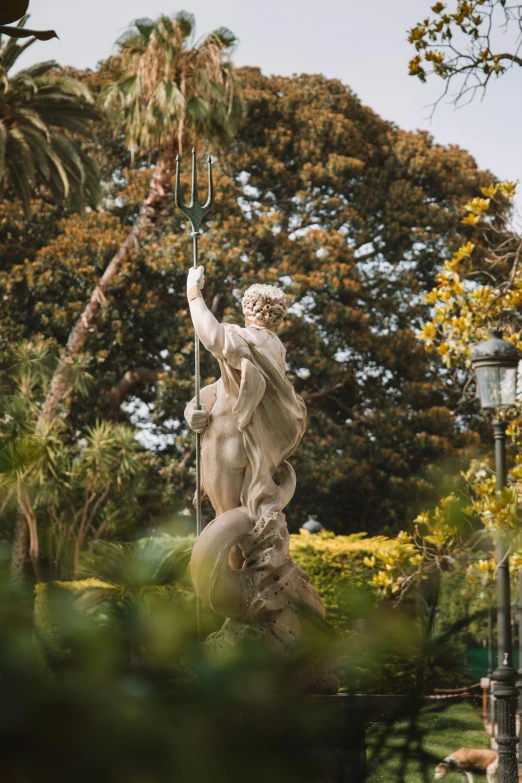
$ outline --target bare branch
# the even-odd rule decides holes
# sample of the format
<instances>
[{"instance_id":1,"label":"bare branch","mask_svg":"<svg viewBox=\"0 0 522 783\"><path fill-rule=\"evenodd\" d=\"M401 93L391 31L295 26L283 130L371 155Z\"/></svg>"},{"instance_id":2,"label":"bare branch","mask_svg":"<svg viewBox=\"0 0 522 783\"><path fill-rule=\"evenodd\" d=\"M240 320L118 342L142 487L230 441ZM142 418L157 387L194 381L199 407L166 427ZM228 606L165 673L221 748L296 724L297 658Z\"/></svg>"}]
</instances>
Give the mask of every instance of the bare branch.
<instances>
[{"instance_id":1,"label":"bare branch","mask_svg":"<svg viewBox=\"0 0 522 783\"><path fill-rule=\"evenodd\" d=\"M147 381L156 382L164 370L157 368L153 369L144 367L138 367L127 371L119 381L111 389L111 394L114 406L119 407L132 387L140 383Z\"/></svg>"}]
</instances>

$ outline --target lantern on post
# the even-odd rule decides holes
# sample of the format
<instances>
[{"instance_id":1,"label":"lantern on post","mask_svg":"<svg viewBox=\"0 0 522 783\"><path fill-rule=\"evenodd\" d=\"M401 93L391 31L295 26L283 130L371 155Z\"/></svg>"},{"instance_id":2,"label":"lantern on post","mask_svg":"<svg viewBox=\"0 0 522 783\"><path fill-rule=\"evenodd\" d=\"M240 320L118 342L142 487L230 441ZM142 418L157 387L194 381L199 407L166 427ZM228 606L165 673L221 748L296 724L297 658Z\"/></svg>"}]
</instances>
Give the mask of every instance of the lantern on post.
<instances>
[{"instance_id":1,"label":"lantern on post","mask_svg":"<svg viewBox=\"0 0 522 783\"><path fill-rule=\"evenodd\" d=\"M475 348L472 355L472 361L475 371L478 389L478 394L482 408L498 409L514 405L516 401L517 373L520 356L518 349L511 343L504 339L501 331L494 331L490 339L479 344Z\"/></svg>"}]
</instances>

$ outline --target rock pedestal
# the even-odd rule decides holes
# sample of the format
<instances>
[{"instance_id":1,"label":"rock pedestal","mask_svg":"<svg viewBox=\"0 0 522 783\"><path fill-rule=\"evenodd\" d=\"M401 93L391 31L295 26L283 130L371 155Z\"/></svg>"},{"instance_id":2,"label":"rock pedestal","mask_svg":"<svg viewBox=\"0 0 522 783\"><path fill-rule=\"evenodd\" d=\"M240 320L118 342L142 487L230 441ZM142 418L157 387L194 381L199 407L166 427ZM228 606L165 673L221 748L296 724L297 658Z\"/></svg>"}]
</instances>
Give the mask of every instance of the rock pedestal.
<instances>
[{"instance_id":1,"label":"rock pedestal","mask_svg":"<svg viewBox=\"0 0 522 783\"><path fill-rule=\"evenodd\" d=\"M402 696L360 695L335 694L311 696L307 698L312 710L313 723L309 735L303 738L303 752L310 760L310 774L304 777L302 783L365 783L367 778L366 733L369 724L391 722L397 719L404 708L406 699Z\"/></svg>"}]
</instances>

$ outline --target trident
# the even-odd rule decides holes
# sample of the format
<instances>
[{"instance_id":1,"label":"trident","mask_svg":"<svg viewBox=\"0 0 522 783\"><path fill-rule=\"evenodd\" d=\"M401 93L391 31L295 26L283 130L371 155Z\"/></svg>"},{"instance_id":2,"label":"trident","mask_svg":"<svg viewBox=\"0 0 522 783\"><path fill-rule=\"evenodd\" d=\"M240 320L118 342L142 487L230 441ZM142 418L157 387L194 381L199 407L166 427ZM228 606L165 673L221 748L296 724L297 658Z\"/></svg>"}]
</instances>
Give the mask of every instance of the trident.
<instances>
[{"instance_id":1,"label":"trident","mask_svg":"<svg viewBox=\"0 0 522 783\"><path fill-rule=\"evenodd\" d=\"M213 206L214 198L211 157L208 155L208 200L203 204L199 201L196 166L196 155L195 148L192 148L192 175L191 200L188 206L182 202L180 192L180 156L176 157L175 205L190 222L192 228L191 235L193 242L193 260L194 268L198 268L198 239L201 234L200 229L203 220ZM201 531L201 434L196 432L196 534L199 538ZM195 333L195 397L197 410L201 410L200 397L200 341Z\"/></svg>"}]
</instances>

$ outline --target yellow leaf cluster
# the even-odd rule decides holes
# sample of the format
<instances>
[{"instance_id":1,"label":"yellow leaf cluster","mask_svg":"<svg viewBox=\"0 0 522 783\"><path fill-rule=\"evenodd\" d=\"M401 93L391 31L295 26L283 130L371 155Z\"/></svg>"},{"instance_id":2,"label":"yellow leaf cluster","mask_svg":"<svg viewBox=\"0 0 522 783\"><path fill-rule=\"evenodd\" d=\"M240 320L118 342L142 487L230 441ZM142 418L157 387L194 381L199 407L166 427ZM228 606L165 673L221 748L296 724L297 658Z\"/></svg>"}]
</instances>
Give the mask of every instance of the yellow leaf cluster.
<instances>
[{"instance_id":1,"label":"yellow leaf cluster","mask_svg":"<svg viewBox=\"0 0 522 783\"><path fill-rule=\"evenodd\" d=\"M522 306L522 271L517 271L516 277L511 286L497 287L488 284L478 285L466 279L466 274L472 270L472 262L475 243L468 241L458 248L451 258L447 259L436 276L437 286L424 296L424 301L432 310L432 318L421 326L418 336L428 351L435 351L440 355L445 366L449 368L469 368L473 344L488 337L488 323L494 322L507 312L516 310ZM496 183L481 189L483 197L476 197L467 203L464 208L467 214L463 222L472 225L480 223L488 212L497 194L512 198L517 186L511 181Z\"/></svg>"}]
</instances>

